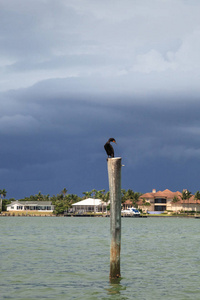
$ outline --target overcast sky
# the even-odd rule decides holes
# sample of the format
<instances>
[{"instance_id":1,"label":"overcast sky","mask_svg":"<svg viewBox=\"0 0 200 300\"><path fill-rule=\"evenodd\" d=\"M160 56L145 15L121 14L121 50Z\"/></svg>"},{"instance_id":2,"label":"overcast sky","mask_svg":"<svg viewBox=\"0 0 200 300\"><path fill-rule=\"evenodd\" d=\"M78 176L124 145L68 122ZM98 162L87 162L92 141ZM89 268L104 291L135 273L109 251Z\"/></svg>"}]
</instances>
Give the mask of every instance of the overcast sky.
<instances>
[{"instance_id":1,"label":"overcast sky","mask_svg":"<svg viewBox=\"0 0 200 300\"><path fill-rule=\"evenodd\" d=\"M149 192L154 188L158 190L169 189L173 191L187 189L194 193L200 188L200 0L100 0L0 0L0 142L0 189L6 188L8 198L12 197L19 199L39 192L52 195L59 193L65 187L69 192L82 196L82 192L89 191L95 188L108 190L106 155L103 146L109 137L114 137L118 143L114 146L116 156L121 156L124 166L122 170L122 188L129 189L140 192Z\"/></svg>"}]
</instances>

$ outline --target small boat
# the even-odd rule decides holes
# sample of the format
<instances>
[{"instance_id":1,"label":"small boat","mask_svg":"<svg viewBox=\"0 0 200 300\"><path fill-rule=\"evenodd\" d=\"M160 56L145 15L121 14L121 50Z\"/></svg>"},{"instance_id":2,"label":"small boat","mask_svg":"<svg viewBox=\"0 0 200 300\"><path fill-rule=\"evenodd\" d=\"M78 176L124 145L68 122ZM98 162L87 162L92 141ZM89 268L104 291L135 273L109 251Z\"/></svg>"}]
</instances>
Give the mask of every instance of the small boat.
<instances>
[{"instance_id":1,"label":"small boat","mask_svg":"<svg viewBox=\"0 0 200 300\"><path fill-rule=\"evenodd\" d=\"M122 210L121 213L121 214L124 218L124 216L128 216L137 217L135 216L139 217L140 216L140 212L135 208L131 207L133 208L127 208L126 210Z\"/></svg>"}]
</instances>

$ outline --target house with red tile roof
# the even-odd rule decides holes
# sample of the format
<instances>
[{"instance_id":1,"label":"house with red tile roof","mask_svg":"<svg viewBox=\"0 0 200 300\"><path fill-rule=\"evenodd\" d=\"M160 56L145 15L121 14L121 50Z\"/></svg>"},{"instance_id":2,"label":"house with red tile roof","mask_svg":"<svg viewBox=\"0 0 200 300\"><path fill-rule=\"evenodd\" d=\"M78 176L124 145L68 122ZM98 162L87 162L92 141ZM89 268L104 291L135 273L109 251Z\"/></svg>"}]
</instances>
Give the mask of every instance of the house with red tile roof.
<instances>
[{"instance_id":1,"label":"house with red tile roof","mask_svg":"<svg viewBox=\"0 0 200 300\"><path fill-rule=\"evenodd\" d=\"M185 200L182 199L182 193L178 191L174 192L173 192L168 189L161 191L156 192L155 188L150 193L146 193L140 196L138 204L138 208L142 209L144 211L152 211L156 212L173 211L175 212L180 211L200 211L200 200L196 200L193 194L189 199Z\"/></svg>"}]
</instances>

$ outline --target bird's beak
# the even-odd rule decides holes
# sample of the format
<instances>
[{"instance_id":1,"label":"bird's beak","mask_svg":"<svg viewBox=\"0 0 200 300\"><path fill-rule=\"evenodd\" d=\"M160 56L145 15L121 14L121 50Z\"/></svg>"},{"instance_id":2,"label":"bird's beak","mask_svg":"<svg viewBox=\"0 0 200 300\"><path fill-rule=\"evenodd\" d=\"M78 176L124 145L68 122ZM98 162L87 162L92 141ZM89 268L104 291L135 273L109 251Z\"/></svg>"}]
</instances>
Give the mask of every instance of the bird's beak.
<instances>
[{"instance_id":1,"label":"bird's beak","mask_svg":"<svg viewBox=\"0 0 200 300\"><path fill-rule=\"evenodd\" d=\"M116 144L117 144L116 141L112 141Z\"/></svg>"}]
</instances>

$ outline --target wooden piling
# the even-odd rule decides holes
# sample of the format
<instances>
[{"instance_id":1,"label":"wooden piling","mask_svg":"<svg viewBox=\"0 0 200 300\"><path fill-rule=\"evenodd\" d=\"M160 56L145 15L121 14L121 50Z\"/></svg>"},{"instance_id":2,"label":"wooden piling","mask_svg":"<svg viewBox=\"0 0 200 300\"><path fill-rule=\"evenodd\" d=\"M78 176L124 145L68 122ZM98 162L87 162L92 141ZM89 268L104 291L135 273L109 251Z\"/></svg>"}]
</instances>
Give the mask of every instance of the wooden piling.
<instances>
[{"instance_id":1,"label":"wooden piling","mask_svg":"<svg viewBox=\"0 0 200 300\"><path fill-rule=\"evenodd\" d=\"M110 231L111 235L110 256L110 279L121 278L120 269L120 261L121 239L121 160L120 156L115 158L108 158L107 162L108 168L109 187L110 193Z\"/></svg>"}]
</instances>

